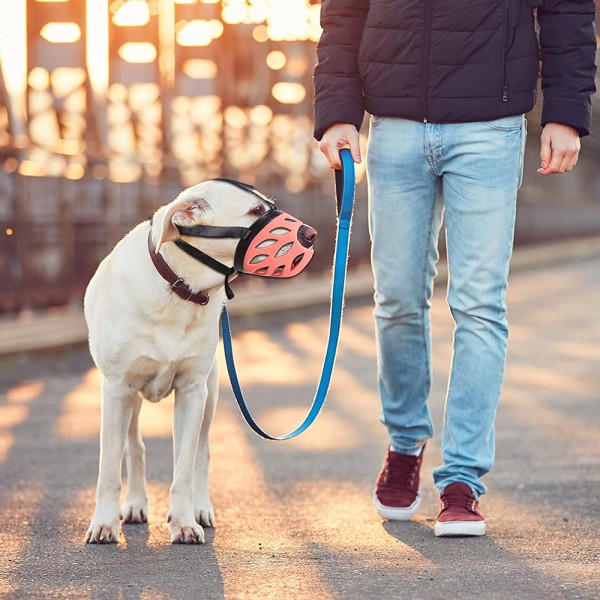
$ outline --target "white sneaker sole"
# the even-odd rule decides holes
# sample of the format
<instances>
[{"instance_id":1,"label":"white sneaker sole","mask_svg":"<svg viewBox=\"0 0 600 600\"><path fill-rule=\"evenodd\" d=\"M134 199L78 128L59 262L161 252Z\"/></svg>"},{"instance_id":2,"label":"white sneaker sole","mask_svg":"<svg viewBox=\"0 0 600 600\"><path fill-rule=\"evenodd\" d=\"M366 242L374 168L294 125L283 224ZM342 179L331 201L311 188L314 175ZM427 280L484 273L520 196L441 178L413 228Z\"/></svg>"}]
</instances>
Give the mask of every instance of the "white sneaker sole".
<instances>
[{"instance_id":1,"label":"white sneaker sole","mask_svg":"<svg viewBox=\"0 0 600 600\"><path fill-rule=\"evenodd\" d=\"M485 521L462 521L442 522L436 521L434 529L434 533L436 537L451 537L474 536L483 536L486 532L486 525Z\"/></svg>"},{"instance_id":2,"label":"white sneaker sole","mask_svg":"<svg viewBox=\"0 0 600 600\"><path fill-rule=\"evenodd\" d=\"M383 518L394 521L408 521L416 514L421 502L421 496L419 492L416 498L412 505L408 507L391 507L383 505L378 499L375 493L373 495L373 503L379 515Z\"/></svg>"}]
</instances>

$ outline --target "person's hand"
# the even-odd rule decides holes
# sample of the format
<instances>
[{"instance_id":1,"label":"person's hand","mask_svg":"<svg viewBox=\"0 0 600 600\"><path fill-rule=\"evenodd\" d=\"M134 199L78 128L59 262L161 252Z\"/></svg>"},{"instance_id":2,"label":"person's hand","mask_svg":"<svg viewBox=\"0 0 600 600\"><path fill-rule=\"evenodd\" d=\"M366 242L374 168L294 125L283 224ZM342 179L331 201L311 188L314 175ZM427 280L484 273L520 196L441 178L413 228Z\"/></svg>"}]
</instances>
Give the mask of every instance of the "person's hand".
<instances>
[{"instance_id":1,"label":"person's hand","mask_svg":"<svg viewBox=\"0 0 600 600\"><path fill-rule=\"evenodd\" d=\"M544 128L541 137L541 150L540 154L541 166L536 172L541 175L549 175L555 173L563 173L572 169L576 165L580 150L580 138L578 132L573 128L569 126L556 123L547 123Z\"/></svg>"},{"instance_id":2,"label":"person's hand","mask_svg":"<svg viewBox=\"0 0 600 600\"><path fill-rule=\"evenodd\" d=\"M325 132L319 144L319 149L324 155L330 167L334 169L340 169L342 168L339 150L345 147L349 147L353 158L354 162L361 163L361 156L359 142L359 134L355 126L351 124L341 123L336 123L328 128Z\"/></svg>"}]
</instances>

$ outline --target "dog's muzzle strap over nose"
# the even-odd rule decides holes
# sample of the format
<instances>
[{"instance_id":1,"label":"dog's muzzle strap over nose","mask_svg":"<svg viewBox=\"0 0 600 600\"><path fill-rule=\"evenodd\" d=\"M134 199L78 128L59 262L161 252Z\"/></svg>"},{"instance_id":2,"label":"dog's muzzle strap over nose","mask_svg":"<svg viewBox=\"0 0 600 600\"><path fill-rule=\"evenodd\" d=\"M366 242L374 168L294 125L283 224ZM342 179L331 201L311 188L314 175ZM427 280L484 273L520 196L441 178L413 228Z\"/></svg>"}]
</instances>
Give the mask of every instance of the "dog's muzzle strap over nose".
<instances>
[{"instance_id":1,"label":"dog's muzzle strap over nose","mask_svg":"<svg viewBox=\"0 0 600 600\"><path fill-rule=\"evenodd\" d=\"M233 267L229 267L220 262L193 246L181 240L175 240L175 243L179 248L190 256L209 267L225 276L225 291L228 299L232 299L234 295L229 283L229 278L236 273L236 269Z\"/></svg>"}]
</instances>

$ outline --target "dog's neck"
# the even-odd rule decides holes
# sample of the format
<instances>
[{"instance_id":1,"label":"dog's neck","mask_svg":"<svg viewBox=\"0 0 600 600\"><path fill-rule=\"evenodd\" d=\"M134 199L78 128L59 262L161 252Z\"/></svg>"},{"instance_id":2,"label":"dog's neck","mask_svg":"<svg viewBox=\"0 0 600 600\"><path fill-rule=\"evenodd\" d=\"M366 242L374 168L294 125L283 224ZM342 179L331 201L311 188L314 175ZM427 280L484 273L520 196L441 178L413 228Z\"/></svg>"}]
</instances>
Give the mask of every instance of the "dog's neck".
<instances>
[{"instance_id":1,"label":"dog's neck","mask_svg":"<svg viewBox=\"0 0 600 600\"><path fill-rule=\"evenodd\" d=\"M223 276L184 253L173 244L163 244L157 255L151 236L148 237L148 249L155 267L159 274L171 285L172 291L182 298L202 305L207 304L211 294L225 285Z\"/></svg>"}]
</instances>

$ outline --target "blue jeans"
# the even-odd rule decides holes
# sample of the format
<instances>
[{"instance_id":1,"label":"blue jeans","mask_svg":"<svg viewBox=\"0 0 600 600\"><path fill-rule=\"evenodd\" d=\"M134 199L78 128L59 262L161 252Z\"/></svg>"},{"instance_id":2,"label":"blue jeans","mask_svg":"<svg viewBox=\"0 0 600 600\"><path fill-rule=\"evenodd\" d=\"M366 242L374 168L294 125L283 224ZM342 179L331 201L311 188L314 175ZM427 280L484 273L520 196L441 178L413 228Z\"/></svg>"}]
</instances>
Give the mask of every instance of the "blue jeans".
<instances>
[{"instance_id":1,"label":"blue jeans","mask_svg":"<svg viewBox=\"0 0 600 600\"><path fill-rule=\"evenodd\" d=\"M382 403L382 422L387 426L394 450L413 454L434 434L427 400L432 386L430 312L435 266L438 259L437 243L444 209L449 276L447 300L455 323L452 366L447 394L442 441L443 465L434 470L434 482L441 490L450 483L459 481L469 485L477 497L487 491L480 478L492 468L494 457L494 422L503 379L508 331L505 300L509 262L512 251L517 192L522 176L526 123L523 114L487 122L432 124L398 118L372 117L367 154L367 168L369 187L369 220L372 242L372 262L375 278L375 315L377 336L379 389Z\"/></svg>"}]
</instances>

